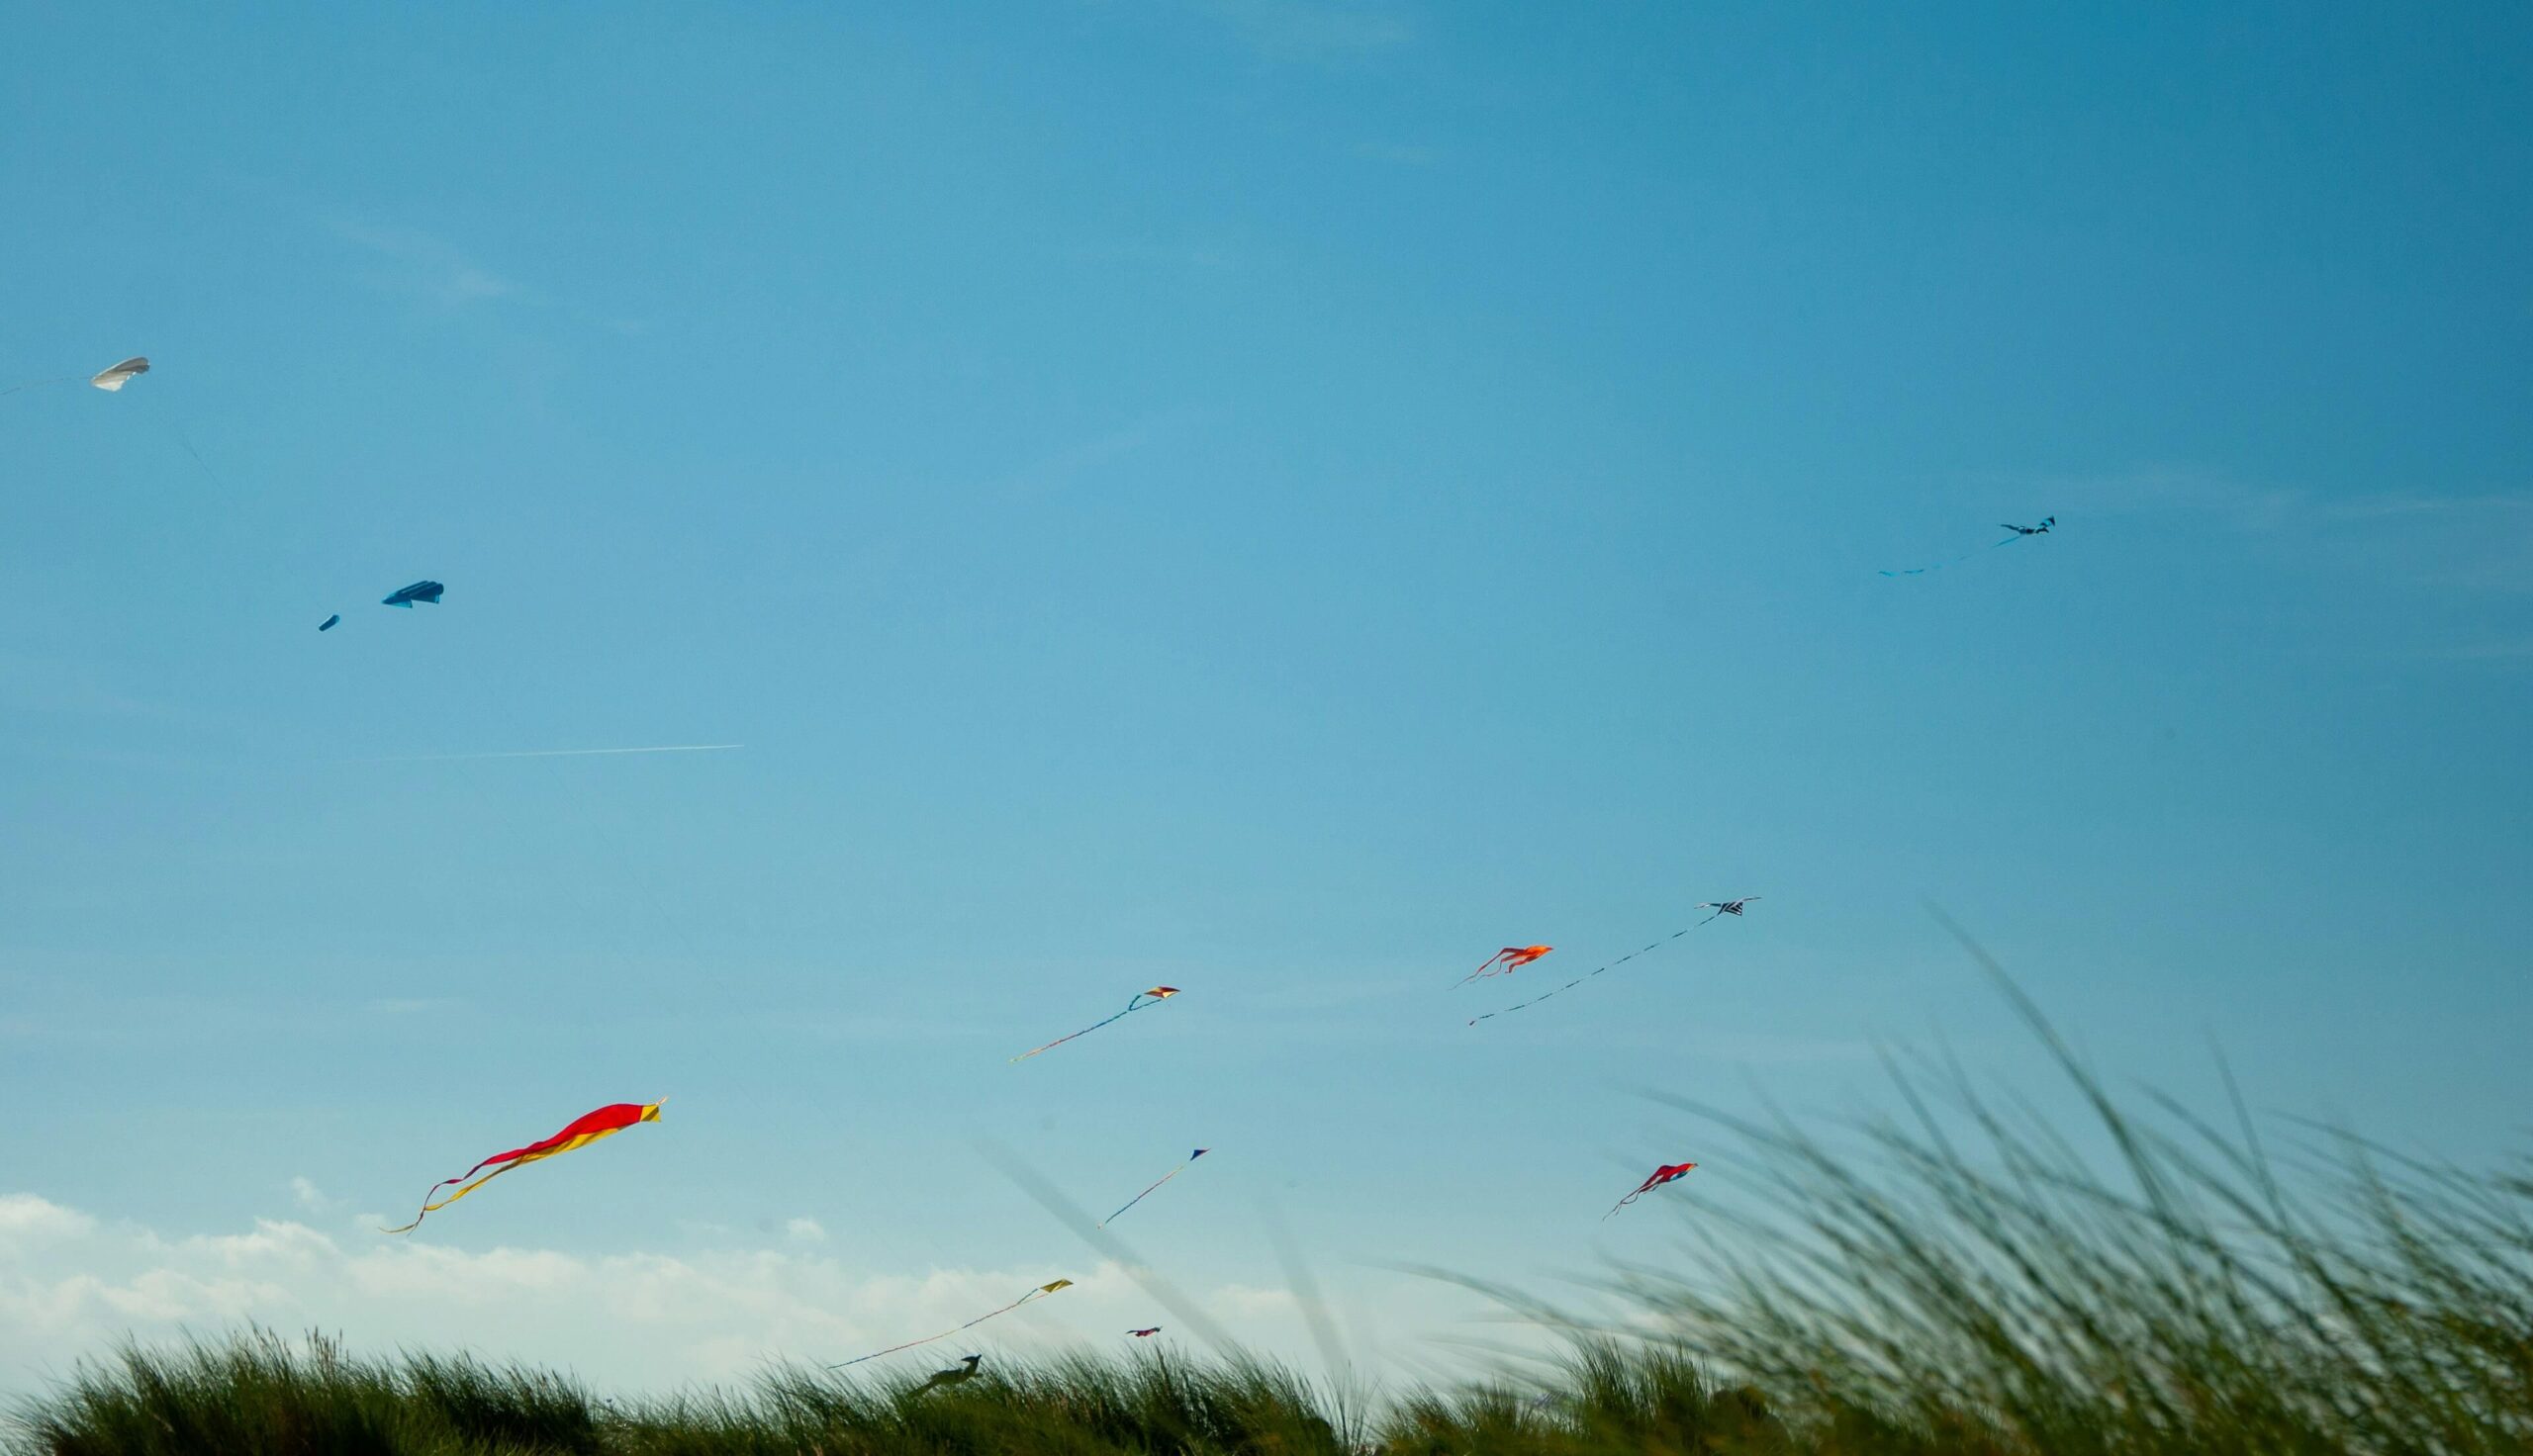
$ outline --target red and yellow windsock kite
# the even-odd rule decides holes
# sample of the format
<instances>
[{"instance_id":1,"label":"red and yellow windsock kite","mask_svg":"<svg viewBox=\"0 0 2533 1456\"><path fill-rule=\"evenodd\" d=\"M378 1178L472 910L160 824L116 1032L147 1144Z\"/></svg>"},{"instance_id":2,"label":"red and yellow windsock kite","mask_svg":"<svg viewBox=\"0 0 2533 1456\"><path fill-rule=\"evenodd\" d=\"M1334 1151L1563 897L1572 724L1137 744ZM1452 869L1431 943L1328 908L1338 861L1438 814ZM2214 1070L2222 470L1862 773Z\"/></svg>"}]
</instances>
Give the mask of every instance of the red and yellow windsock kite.
<instances>
[{"instance_id":1,"label":"red and yellow windsock kite","mask_svg":"<svg viewBox=\"0 0 2533 1456\"><path fill-rule=\"evenodd\" d=\"M637 1124L658 1121L661 1102L645 1104L613 1104L596 1110L577 1119L549 1138L486 1158L465 1173L432 1185L416 1220L400 1228L381 1230L392 1233L409 1232L430 1213L456 1202L494 1178L521 1166L576 1149ZM454 1192L434 1203L429 1195L453 1184L463 1184Z\"/></svg>"}]
</instances>

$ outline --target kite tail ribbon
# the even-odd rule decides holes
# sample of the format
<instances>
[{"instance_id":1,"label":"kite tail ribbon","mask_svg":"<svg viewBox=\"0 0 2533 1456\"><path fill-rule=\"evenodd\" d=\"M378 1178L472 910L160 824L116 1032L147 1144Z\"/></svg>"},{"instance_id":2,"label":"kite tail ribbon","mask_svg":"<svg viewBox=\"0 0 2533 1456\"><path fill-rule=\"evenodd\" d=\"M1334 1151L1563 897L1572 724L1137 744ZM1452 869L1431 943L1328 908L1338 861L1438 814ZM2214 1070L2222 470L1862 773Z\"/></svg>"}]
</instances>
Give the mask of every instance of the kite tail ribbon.
<instances>
[{"instance_id":1,"label":"kite tail ribbon","mask_svg":"<svg viewBox=\"0 0 2533 1456\"><path fill-rule=\"evenodd\" d=\"M1066 1043L1102 1028L1146 1006L1157 1004L1177 992L1173 987L1157 987L1150 991L1142 992L1133 997L1125 1009L1090 1026L1010 1058L1011 1064L1027 1059Z\"/></svg>"},{"instance_id":2,"label":"kite tail ribbon","mask_svg":"<svg viewBox=\"0 0 2533 1456\"><path fill-rule=\"evenodd\" d=\"M1472 1027L1483 1021L1539 1004L1603 973L1680 938L1697 927L1692 926L1594 969L1549 991L1522 1002L1470 1019L1466 1024Z\"/></svg>"},{"instance_id":3,"label":"kite tail ribbon","mask_svg":"<svg viewBox=\"0 0 2533 1456\"><path fill-rule=\"evenodd\" d=\"M873 1359L942 1339L1073 1285L1070 1279L1058 1279L1025 1294L1019 1299L958 1326L934 1335L906 1342L826 1367L830 1370L838 1370Z\"/></svg>"},{"instance_id":4,"label":"kite tail ribbon","mask_svg":"<svg viewBox=\"0 0 2533 1456\"><path fill-rule=\"evenodd\" d=\"M1100 1221L1098 1227L1104 1228L1108 1224L1184 1170L1210 1149L1199 1148L1192 1153L1190 1158L1146 1188L1110 1215Z\"/></svg>"}]
</instances>

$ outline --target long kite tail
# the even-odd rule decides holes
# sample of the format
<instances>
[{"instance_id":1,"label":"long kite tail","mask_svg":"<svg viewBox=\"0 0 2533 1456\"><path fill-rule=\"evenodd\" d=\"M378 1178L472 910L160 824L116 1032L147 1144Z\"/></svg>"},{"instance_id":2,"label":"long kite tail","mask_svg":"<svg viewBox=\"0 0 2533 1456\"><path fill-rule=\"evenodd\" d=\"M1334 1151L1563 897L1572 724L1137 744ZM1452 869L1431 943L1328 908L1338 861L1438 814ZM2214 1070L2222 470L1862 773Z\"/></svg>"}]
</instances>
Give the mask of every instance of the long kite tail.
<instances>
[{"instance_id":1,"label":"long kite tail","mask_svg":"<svg viewBox=\"0 0 2533 1456\"><path fill-rule=\"evenodd\" d=\"M437 1182L426 1192L423 1203L415 1220L405 1226L380 1230L387 1233L406 1233L417 1228L428 1214L452 1204L493 1179L537 1158L522 1157L507 1163L493 1172L467 1182L484 1164L479 1164L466 1175ZM441 1188L463 1183L457 1192L435 1202L429 1197Z\"/></svg>"},{"instance_id":2,"label":"long kite tail","mask_svg":"<svg viewBox=\"0 0 2533 1456\"><path fill-rule=\"evenodd\" d=\"M1508 958L1504 953L1500 952L1490 957L1456 984L1466 984L1468 981L1484 977L1488 974L1491 967Z\"/></svg>"},{"instance_id":3,"label":"long kite tail","mask_svg":"<svg viewBox=\"0 0 2533 1456\"><path fill-rule=\"evenodd\" d=\"M1584 974L1537 997L1472 1018L1467 1024L1472 1027L1483 1021L1539 1004L1605 972L1668 944L1696 929L1693 925Z\"/></svg>"},{"instance_id":4,"label":"long kite tail","mask_svg":"<svg viewBox=\"0 0 2533 1456\"><path fill-rule=\"evenodd\" d=\"M1060 1279L1036 1288L1009 1304L989 1312L962 1324L933 1335L909 1341L843 1362L827 1366L828 1370L838 1370L883 1356L934 1342L965 1330L1071 1285L1070 1279Z\"/></svg>"},{"instance_id":5,"label":"long kite tail","mask_svg":"<svg viewBox=\"0 0 2533 1456\"><path fill-rule=\"evenodd\" d=\"M1602 1217L1605 1222L1623 1208L1635 1202L1644 1190L1641 1189L1618 1201L1609 1212Z\"/></svg>"},{"instance_id":6,"label":"long kite tail","mask_svg":"<svg viewBox=\"0 0 2533 1456\"><path fill-rule=\"evenodd\" d=\"M1030 1058L1056 1046L1102 1028L1140 1009L1161 1003L1166 997L1156 996L1149 992L1141 992L1132 998L1125 1009L1090 1026L1009 1058L1012 1063Z\"/></svg>"},{"instance_id":7,"label":"long kite tail","mask_svg":"<svg viewBox=\"0 0 2533 1456\"><path fill-rule=\"evenodd\" d=\"M1208 1149L1200 1149L1197 1153L1146 1188L1110 1215L1101 1220L1098 1227L1104 1228L1107 1224L1133 1207L1159 1188L1182 1172Z\"/></svg>"}]
</instances>

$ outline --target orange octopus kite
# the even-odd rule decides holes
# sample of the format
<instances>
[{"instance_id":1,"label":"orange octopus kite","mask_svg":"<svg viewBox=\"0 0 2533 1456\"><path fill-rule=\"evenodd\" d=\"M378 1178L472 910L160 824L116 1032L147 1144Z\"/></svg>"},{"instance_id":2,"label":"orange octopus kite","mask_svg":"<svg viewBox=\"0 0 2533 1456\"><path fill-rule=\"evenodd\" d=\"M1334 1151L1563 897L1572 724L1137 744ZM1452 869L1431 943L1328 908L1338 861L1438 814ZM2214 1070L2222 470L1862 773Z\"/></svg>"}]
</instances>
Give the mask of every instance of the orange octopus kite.
<instances>
[{"instance_id":1,"label":"orange octopus kite","mask_svg":"<svg viewBox=\"0 0 2533 1456\"><path fill-rule=\"evenodd\" d=\"M1549 954L1554 948L1545 945L1535 945L1526 947L1506 947L1491 956L1461 982L1511 972Z\"/></svg>"}]
</instances>

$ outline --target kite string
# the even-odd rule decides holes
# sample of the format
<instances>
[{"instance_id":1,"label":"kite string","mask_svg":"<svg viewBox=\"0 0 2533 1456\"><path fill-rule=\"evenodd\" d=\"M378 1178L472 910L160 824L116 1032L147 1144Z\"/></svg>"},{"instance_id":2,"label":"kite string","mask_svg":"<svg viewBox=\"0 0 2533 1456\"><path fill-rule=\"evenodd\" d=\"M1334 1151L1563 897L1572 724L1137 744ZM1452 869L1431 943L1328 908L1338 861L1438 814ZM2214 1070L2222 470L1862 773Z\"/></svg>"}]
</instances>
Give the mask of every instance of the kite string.
<instances>
[{"instance_id":1,"label":"kite string","mask_svg":"<svg viewBox=\"0 0 2533 1456\"><path fill-rule=\"evenodd\" d=\"M1697 927L1691 926L1596 968L1552 990L1526 1001L1472 1018L1467 1024L1473 1027L1479 1022L1538 1004L1600 974L1680 938ZM1708 922L1716 917L1711 915Z\"/></svg>"},{"instance_id":2,"label":"kite string","mask_svg":"<svg viewBox=\"0 0 2533 1456\"><path fill-rule=\"evenodd\" d=\"M983 1315L967 1322L936 1334L907 1342L826 1367L830 1370L840 1369L892 1353L937 1341L1018 1308L1051 1292L1042 1286L1029 1292L1010 1304Z\"/></svg>"},{"instance_id":3,"label":"kite string","mask_svg":"<svg viewBox=\"0 0 2533 1456\"><path fill-rule=\"evenodd\" d=\"M1191 1157L1155 1182L1101 1221L1098 1227L1104 1228L1107 1224L1142 1201L1145 1197L1176 1176L1195 1160Z\"/></svg>"}]
</instances>

